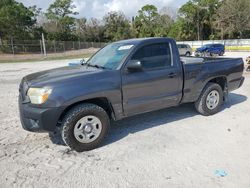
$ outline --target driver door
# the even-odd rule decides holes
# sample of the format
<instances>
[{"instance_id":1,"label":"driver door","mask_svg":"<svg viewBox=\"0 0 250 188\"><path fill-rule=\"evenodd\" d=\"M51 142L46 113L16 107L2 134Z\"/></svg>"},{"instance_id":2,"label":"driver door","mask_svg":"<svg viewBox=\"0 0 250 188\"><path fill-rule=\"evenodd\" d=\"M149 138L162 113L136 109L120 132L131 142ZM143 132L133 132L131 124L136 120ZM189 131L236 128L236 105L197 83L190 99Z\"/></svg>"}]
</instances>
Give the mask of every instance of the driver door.
<instances>
[{"instance_id":1,"label":"driver door","mask_svg":"<svg viewBox=\"0 0 250 188\"><path fill-rule=\"evenodd\" d=\"M131 60L136 60L141 62L142 67L141 71L134 72L130 72L125 69L122 74L122 81L123 103L124 114L127 116L132 115L176 105L180 102L182 94L182 74L181 69L177 66L173 64L172 54L171 49L170 43L160 43L158 44L150 44L142 47L135 52L132 56Z\"/></svg>"}]
</instances>

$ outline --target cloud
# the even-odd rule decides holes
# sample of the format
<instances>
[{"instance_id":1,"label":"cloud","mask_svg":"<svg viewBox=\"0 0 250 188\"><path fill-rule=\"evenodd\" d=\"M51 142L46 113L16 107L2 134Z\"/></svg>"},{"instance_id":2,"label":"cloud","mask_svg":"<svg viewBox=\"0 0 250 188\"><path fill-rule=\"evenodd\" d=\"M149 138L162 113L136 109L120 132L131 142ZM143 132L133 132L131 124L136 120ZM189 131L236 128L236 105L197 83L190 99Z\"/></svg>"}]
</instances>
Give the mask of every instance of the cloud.
<instances>
[{"instance_id":1,"label":"cloud","mask_svg":"<svg viewBox=\"0 0 250 188\"><path fill-rule=\"evenodd\" d=\"M138 10L142 8L142 6L146 5L147 4L152 4L156 6L159 10L165 6L175 8L178 6L178 2L177 5L175 0L131 0L111 0L103 4L101 3L96 3L95 6L98 6L98 9L105 13L112 11L120 11L124 12L127 16L131 17L136 15ZM185 1L187 0L183 0L181 1Z\"/></svg>"},{"instance_id":2,"label":"cloud","mask_svg":"<svg viewBox=\"0 0 250 188\"><path fill-rule=\"evenodd\" d=\"M92 17L101 18L110 11L120 11L124 12L127 17L131 17L136 15L138 10L143 6L147 4L152 4L156 6L159 10L164 7L171 7L175 9L176 9L186 2L188 1L186 0L133 0L81 0L73 0L73 4L74 3L76 7L74 11L80 12L78 13L80 14L76 17L85 17L89 18ZM54 0L45 0L41 1L33 0L18 0L18 1L23 3L27 6L31 6L36 5L41 8L45 11L48 7L52 2L53 4Z\"/></svg>"},{"instance_id":3,"label":"cloud","mask_svg":"<svg viewBox=\"0 0 250 188\"><path fill-rule=\"evenodd\" d=\"M74 3L74 4L76 7L74 10L74 11L79 12L85 9L86 9L86 2L84 1L79 0L75 0Z\"/></svg>"}]
</instances>

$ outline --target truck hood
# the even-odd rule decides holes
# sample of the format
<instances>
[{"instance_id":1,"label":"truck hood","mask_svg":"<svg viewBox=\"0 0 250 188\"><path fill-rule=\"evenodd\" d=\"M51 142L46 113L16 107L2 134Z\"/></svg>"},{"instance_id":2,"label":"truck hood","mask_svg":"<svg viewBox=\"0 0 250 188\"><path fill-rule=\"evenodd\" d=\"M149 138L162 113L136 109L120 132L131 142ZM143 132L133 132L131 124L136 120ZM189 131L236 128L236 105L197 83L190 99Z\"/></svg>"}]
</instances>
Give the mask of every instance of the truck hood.
<instances>
[{"instance_id":1,"label":"truck hood","mask_svg":"<svg viewBox=\"0 0 250 188\"><path fill-rule=\"evenodd\" d=\"M74 79L80 77L81 77L92 74L97 74L104 71L102 69L98 69L93 67L82 66L78 65L80 66L70 66L53 69L39 72L28 75L25 78L24 76L24 80L28 83L29 86L38 86L49 85L53 83L58 83L63 82L66 80Z\"/></svg>"}]
</instances>

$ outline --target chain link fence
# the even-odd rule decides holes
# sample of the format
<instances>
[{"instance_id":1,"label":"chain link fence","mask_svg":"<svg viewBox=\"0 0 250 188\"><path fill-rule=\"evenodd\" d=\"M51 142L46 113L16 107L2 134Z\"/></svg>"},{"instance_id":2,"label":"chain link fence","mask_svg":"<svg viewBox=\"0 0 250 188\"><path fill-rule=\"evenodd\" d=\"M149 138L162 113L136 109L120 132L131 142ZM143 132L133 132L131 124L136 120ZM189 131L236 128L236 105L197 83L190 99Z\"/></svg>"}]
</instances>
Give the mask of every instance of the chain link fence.
<instances>
[{"instance_id":1,"label":"chain link fence","mask_svg":"<svg viewBox=\"0 0 250 188\"><path fill-rule=\"evenodd\" d=\"M19 54L42 54L44 53L43 48L43 44L42 40L20 40L11 39L7 40L1 40L0 43L0 53L9 54L14 54L12 55ZM45 48L47 53L60 53L73 50L87 49L92 48L100 48L104 47L107 43L99 42L93 42L73 41L52 41L46 40L45 43Z\"/></svg>"},{"instance_id":2,"label":"chain link fence","mask_svg":"<svg viewBox=\"0 0 250 188\"><path fill-rule=\"evenodd\" d=\"M24 40L11 39L7 40L0 40L0 54L14 54L12 55L19 54L42 54L44 53L42 40ZM100 48L104 47L107 43L99 42L94 42L72 41L53 41L47 40L46 39L45 44L46 53L60 53L68 51L84 49L95 48ZM206 44L213 43L221 43L225 45L227 50L250 50L250 39L236 39L232 40L218 40L196 41L179 41L176 43L183 44L189 44L192 48L196 48Z\"/></svg>"}]
</instances>

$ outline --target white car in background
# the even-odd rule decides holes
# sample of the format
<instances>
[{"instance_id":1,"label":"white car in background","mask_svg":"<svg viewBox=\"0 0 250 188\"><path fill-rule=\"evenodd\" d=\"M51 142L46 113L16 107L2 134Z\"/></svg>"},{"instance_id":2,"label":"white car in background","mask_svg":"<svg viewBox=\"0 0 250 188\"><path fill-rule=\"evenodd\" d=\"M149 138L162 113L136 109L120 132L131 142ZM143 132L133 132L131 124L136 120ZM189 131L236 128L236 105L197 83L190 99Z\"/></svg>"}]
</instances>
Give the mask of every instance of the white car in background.
<instances>
[{"instance_id":1,"label":"white car in background","mask_svg":"<svg viewBox=\"0 0 250 188\"><path fill-rule=\"evenodd\" d=\"M192 49L190 45L186 44L177 44L178 50L179 50L179 54L182 56L191 56L192 54Z\"/></svg>"}]
</instances>

